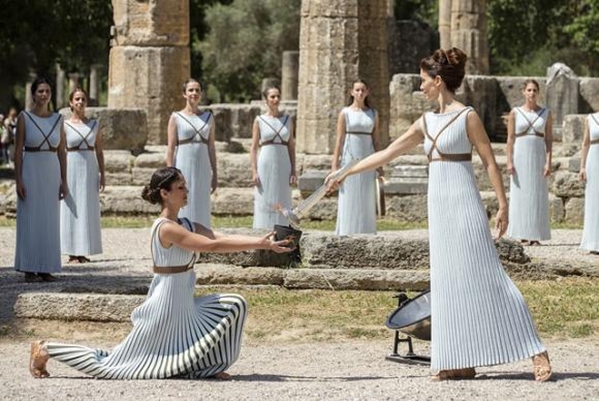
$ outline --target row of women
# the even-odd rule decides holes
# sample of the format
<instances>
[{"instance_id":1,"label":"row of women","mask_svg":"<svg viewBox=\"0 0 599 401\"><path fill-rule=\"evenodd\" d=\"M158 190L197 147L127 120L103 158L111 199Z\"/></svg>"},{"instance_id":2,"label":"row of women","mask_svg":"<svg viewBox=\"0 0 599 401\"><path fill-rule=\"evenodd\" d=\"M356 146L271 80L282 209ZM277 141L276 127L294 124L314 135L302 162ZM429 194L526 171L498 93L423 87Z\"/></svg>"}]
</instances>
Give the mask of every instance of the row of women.
<instances>
[{"instance_id":1,"label":"row of women","mask_svg":"<svg viewBox=\"0 0 599 401\"><path fill-rule=\"evenodd\" d=\"M14 269L24 273L26 282L55 280L53 273L61 271L61 252L69 255L69 262L89 262L88 256L102 252L100 228L100 211L99 192L103 190L105 183L102 141L97 120L86 118L85 113L87 98L85 91L77 89L71 93L69 99L72 115L67 121L60 114L51 112L48 107L51 96L51 88L49 82L43 78L38 78L32 83L31 92L34 104L32 108L23 112L18 116L15 143L15 163L17 199L17 233Z\"/></svg>"},{"instance_id":2,"label":"row of women","mask_svg":"<svg viewBox=\"0 0 599 401\"><path fill-rule=\"evenodd\" d=\"M508 363L527 358L532 358L534 378L538 381L550 380L552 371L547 352L538 335L524 299L501 265L488 224L487 216L478 190L471 160L473 146L482 159L499 203L496 219L499 238L508 228L508 207L500 173L487 135L476 111L456 100L455 92L463 80L467 57L460 49L452 48L446 51L438 50L422 61L420 67L421 89L427 99L438 102L438 111L424 113L404 134L385 149L371 154L356 164L343 176L333 173L326 180L332 191L365 171L373 171L423 142L430 164L428 207L429 214L432 334L431 366L434 380L473 379L476 367ZM270 235L260 238L221 235L179 213L188 203L187 176L175 167L166 167L155 172L142 194L144 200L162 205L162 212L152 228L152 255L155 273L146 301L132 312L132 333L111 352L84 346L38 341L31 345L30 370L34 377L49 377L46 365L50 358L64 363L85 374L100 378L121 379L149 379L173 377L201 378L206 377L230 378L226 371L238 357L247 306L240 296L228 294L194 298L195 276L192 269L196 252L230 252L256 248L282 252L289 251L285 241L273 242ZM356 127L356 141L362 141L373 127L364 121L376 119L374 112L348 108L340 119L339 128ZM276 115L269 115L256 123L255 130L260 131L261 126L272 130L269 140L289 145L291 138L282 135L285 120ZM171 128L191 125L192 112L173 116ZM364 99L363 87L354 85L353 99ZM258 162L256 179L264 186L266 182ZM187 145L186 138L179 138L179 148ZM268 91L267 96L274 101L278 94ZM186 95L194 100L198 98L186 89ZM273 146L267 149L285 149L284 145ZM293 170L287 169L288 177L291 182Z\"/></svg>"}]
</instances>

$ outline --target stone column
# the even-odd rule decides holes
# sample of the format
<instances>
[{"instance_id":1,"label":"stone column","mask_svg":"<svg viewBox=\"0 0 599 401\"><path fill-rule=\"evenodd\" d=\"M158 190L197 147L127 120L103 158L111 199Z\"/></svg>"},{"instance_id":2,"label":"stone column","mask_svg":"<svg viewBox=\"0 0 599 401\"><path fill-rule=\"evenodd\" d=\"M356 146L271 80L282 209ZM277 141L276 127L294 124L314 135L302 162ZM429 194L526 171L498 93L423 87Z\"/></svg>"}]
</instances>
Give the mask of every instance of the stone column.
<instances>
[{"instance_id":1,"label":"stone column","mask_svg":"<svg viewBox=\"0 0 599 401\"><path fill-rule=\"evenodd\" d=\"M69 95L75 89L79 87L81 87L80 80L82 76L81 74L77 73L70 73L68 74L69 82Z\"/></svg>"},{"instance_id":2,"label":"stone column","mask_svg":"<svg viewBox=\"0 0 599 401\"><path fill-rule=\"evenodd\" d=\"M100 86L99 77L99 70L102 66L98 64L93 64L95 65L90 66L89 85L89 95L88 104L91 106L97 106L99 103Z\"/></svg>"},{"instance_id":3,"label":"stone column","mask_svg":"<svg viewBox=\"0 0 599 401\"><path fill-rule=\"evenodd\" d=\"M439 0L439 16L438 20L440 40L440 47L443 49L447 49L451 47L451 20L452 4L452 0Z\"/></svg>"},{"instance_id":4,"label":"stone column","mask_svg":"<svg viewBox=\"0 0 599 401\"><path fill-rule=\"evenodd\" d=\"M108 108L140 108L146 111L148 118L148 144L166 144L168 120L171 112L184 106L184 100L181 93L181 84L190 76L189 25L189 0L172 0L168 1L148 0L112 0L115 26L110 50Z\"/></svg>"},{"instance_id":5,"label":"stone column","mask_svg":"<svg viewBox=\"0 0 599 401\"><path fill-rule=\"evenodd\" d=\"M282 59L282 75L281 90L282 100L297 100L298 92L299 55L299 51L284 51Z\"/></svg>"},{"instance_id":6,"label":"stone column","mask_svg":"<svg viewBox=\"0 0 599 401\"><path fill-rule=\"evenodd\" d=\"M65 72L57 62L56 67L56 82L55 86L56 98L56 104L58 110L66 106L64 90L65 88Z\"/></svg>"},{"instance_id":7,"label":"stone column","mask_svg":"<svg viewBox=\"0 0 599 401\"><path fill-rule=\"evenodd\" d=\"M35 80L37 76L35 73L31 72L29 74L29 78L26 83L25 88L25 108L28 109L32 107L33 105L33 98L31 93L31 89L33 81Z\"/></svg>"},{"instance_id":8,"label":"stone column","mask_svg":"<svg viewBox=\"0 0 599 401\"><path fill-rule=\"evenodd\" d=\"M487 35L486 0L451 0L451 24L450 45L441 48L453 47L457 47L463 50L467 53L469 60L465 67L468 74L489 74L489 55Z\"/></svg>"},{"instance_id":9,"label":"stone column","mask_svg":"<svg viewBox=\"0 0 599 401\"><path fill-rule=\"evenodd\" d=\"M299 88L298 100L297 145L298 152L318 154L331 154L335 144L337 116L341 108L346 104L351 83L360 77L368 82L371 92L371 101L379 112L383 145L388 141L389 92L389 75L388 70L386 24L387 12L387 0L303 0L301 10Z\"/></svg>"},{"instance_id":10,"label":"stone column","mask_svg":"<svg viewBox=\"0 0 599 401\"><path fill-rule=\"evenodd\" d=\"M556 63L547 69L546 100L546 104L553 116L553 130L556 138L561 138L565 116L572 114L578 114L579 82L578 78L571 68L562 63Z\"/></svg>"}]
</instances>

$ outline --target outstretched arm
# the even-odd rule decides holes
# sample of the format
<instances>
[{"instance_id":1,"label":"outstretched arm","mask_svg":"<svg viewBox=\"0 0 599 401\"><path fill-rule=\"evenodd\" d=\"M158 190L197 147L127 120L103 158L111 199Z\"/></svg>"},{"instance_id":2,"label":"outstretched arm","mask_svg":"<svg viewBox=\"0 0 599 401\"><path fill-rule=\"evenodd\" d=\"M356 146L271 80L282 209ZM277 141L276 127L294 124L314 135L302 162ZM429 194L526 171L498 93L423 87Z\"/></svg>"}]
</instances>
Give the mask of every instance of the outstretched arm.
<instances>
[{"instance_id":1,"label":"outstretched arm","mask_svg":"<svg viewBox=\"0 0 599 401\"><path fill-rule=\"evenodd\" d=\"M469 139L476 149L486 170L498 200L499 205L499 209L496 216L496 229L498 229L498 238L501 238L507 230L508 224L508 206L501 175L495 159L489 138L479 117L475 111L470 111L467 117L467 130Z\"/></svg>"}]
</instances>

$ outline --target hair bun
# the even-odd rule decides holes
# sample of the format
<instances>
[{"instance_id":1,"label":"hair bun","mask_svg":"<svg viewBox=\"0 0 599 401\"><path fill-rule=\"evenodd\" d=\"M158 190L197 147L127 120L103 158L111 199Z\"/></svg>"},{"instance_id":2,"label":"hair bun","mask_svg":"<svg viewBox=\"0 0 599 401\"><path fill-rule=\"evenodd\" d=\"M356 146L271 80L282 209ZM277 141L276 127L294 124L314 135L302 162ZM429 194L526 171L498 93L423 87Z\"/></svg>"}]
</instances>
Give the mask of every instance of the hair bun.
<instances>
[{"instance_id":1,"label":"hair bun","mask_svg":"<svg viewBox=\"0 0 599 401\"><path fill-rule=\"evenodd\" d=\"M448 61L451 65L456 66L464 66L466 63L468 58L466 54L460 49L456 47L452 47L446 51L445 52Z\"/></svg>"}]
</instances>

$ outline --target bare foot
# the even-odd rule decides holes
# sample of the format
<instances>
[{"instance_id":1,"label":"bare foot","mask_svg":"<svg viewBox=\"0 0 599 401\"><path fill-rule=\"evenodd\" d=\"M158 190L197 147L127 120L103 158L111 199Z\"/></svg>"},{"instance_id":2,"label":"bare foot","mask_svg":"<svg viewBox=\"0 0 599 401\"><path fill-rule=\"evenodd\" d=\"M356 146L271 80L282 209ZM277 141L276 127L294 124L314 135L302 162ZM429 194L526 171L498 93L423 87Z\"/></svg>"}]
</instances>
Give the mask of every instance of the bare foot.
<instances>
[{"instance_id":1,"label":"bare foot","mask_svg":"<svg viewBox=\"0 0 599 401\"><path fill-rule=\"evenodd\" d=\"M31 344L30 353L30 358L29 369L32 376L36 378L46 378L50 376L49 372L46 369L46 365L49 358L49 355L45 347L45 341L36 341Z\"/></svg>"},{"instance_id":2,"label":"bare foot","mask_svg":"<svg viewBox=\"0 0 599 401\"><path fill-rule=\"evenodd\" d=\"M229 374L225 372L220 372L216 374L213 377L218 380L231 380L232 378L233 377Z\"/></svg>"}]
</instances>

